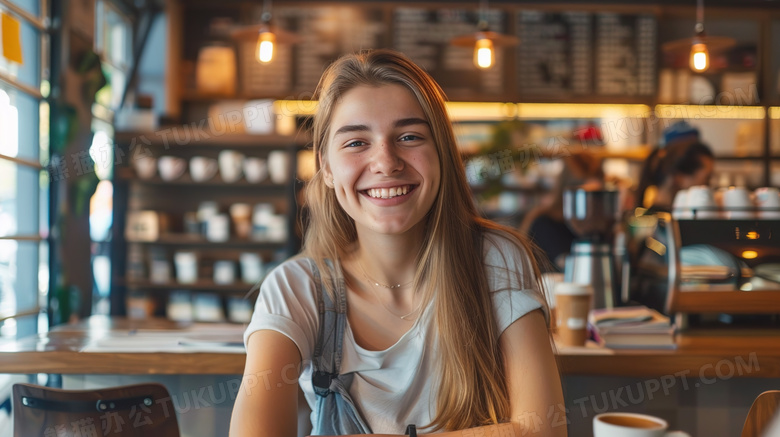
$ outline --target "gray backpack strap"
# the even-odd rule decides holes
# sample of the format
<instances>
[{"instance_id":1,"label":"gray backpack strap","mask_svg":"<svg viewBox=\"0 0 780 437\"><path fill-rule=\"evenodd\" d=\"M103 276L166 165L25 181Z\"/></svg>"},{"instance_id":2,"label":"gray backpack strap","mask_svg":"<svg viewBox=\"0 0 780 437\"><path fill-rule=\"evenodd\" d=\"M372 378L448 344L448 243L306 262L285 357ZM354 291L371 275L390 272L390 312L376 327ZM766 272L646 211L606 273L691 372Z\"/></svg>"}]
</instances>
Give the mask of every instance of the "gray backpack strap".
<instances>
[{"instance_id":1,"label":"gray backpack strap","mask_svg":"<svg viewBox=\"0 0 780 437\"><path fill-rule=\"evenodd\" d=\"M312 381L316 397L316 404L313 414L313 435L371 434L371 429L360 415L348 391L353 374L340 374L342 357L343 341L347 323L346 314L347 306L344 280L330 260L325 260L329 270L330 279L328 286L333 290L334 300L328 293L315 263L310 259L310 265L314 276L320 321L318 335L313 356L313 368Z\"/></svg>"},{"instance_id":2,"label":"gray backpack strap","mask_svg":"<svg viewBox=\"0 0 780 437\"><path fill-rule=\"evenodd\" d=\"M320 318L318 337L313 356L315 371L313 375L313 382L315 391L319 389L327 391L332 379L338 376L341 365L341 359L344 333L346 328L346 296L342 289L332 282L341 280L334 275L335 271L330 260L326 261L330 269L331 285L336 299L335 303L322 283L322 279L315 263L310 260L315 279L316 291L318 298L318 310ZM321 394L327 396L327 392Z\"/></svg>"}]
</instances>

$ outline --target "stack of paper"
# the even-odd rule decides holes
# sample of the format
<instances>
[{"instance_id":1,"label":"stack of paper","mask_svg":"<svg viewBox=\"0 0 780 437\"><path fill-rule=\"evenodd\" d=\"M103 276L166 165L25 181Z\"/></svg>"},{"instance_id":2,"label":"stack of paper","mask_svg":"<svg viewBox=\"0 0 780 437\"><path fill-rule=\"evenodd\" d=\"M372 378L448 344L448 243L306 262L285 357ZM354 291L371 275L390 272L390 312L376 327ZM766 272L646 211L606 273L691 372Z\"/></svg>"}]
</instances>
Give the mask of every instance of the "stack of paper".
<instances>
[{"instance_id":1,"label":"stack of paper","mask_svg":"<svg viewBox=\"0 0 780 437\"><path fill-rule=\"evenodd\" d=\"M609 348L675 348L674 336L676 327L670 322L669 318L652 309L641 306L607 309L599 309L591 311L589 318L589 323L598 342Z\"/></svg>"}]
</instances>

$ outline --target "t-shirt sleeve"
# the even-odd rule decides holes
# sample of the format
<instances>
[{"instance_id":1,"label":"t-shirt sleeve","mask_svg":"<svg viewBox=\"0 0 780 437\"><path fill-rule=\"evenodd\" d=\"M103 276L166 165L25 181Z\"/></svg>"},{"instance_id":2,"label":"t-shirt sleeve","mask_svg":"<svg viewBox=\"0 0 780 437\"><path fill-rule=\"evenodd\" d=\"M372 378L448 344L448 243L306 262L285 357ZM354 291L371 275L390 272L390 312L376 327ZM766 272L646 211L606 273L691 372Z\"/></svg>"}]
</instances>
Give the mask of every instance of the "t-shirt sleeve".
<instances>
[{"instance_id":1,"label":"t-shirt sleeve","mask_svg":"<svg viewBox=\"0 0 780 437\"><path fill-rule=\"evenodd\" d=\"M491 233L485 236L485 264L486 272L499 331L500 334L515 321L529 312L539 309L543 310L545 318L549 322L548 308L537 283L529 254L506 236Z\"/></svg>"},{"instance_id":2,"label":"t-shirt sleeve","mask_svg":"<svg viewBox=\"0 0 780 437\"><path fill-rule=\"evenodd\" d=\"M308 260L301 258L287 261L275 268L267 275L260 288L253 315L244 335L244 341L246 345L251 334L259 330L272 330L280 333L291 339L298 348L303 361L310 360L315 345L318 322L318 316L316 294L316 289Z\"/></svg>"}]
</instances>

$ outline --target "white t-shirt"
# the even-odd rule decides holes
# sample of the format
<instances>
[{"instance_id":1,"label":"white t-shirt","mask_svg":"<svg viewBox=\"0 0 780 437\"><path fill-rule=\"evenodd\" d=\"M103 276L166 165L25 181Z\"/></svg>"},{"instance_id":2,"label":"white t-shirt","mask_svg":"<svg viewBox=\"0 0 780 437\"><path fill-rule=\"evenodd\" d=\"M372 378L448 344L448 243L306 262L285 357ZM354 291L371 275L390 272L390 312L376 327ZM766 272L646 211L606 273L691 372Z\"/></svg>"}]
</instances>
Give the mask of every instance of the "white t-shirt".
<instances>
[{"instance_id":1,"label":"white t-shirt","mask_svg":"<svg viewBox=\"0 0 780 437\"><path fill-rule=\"evenodd\" d=\"M435 361L438 357L435 335L436 327L430 316L432 305L428 305L409 331L387 350L369 351L356 344L349 323L345 332L341 373L355 372L349 392L359 411L374 433L403 434L407 424L427 425L435 413L435 388L439 379L435 371ZM245 344L253 332L260 330L271 330L279 332L290 338L298 347L303 363L299 384L311 409L316 403L312 382L312 356L316 342L319 319L315 284L308 260L294 257L271 271L261 286L252 319L244 335ZM489 233L485 238L485 265L499 332L503 331L520 317L543 306L543 298L539 292L526 254L522 253L504 237Z\"/></svg>"}]
</instances>

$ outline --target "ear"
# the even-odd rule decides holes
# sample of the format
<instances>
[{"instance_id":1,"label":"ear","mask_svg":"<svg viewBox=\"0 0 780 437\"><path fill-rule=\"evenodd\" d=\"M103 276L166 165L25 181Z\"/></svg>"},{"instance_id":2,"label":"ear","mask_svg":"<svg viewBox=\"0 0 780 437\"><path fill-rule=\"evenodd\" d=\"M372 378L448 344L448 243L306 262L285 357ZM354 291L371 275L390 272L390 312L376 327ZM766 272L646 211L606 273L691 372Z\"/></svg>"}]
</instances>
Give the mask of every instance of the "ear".
<instances>
[{"instance_id":1,"label":"ear","mask_svg":"<svg viewBox=\"0 0 780 437\"><path fill-rule=\"evenodd\" d=\"M323 160L322 154L323 153L319 152L317 158L320 170L322 174L323 180L326 185L330 188L333 188L333 182L332 184L333 176L328 165L327 161Z\"/></svg>"}]
</instances>

